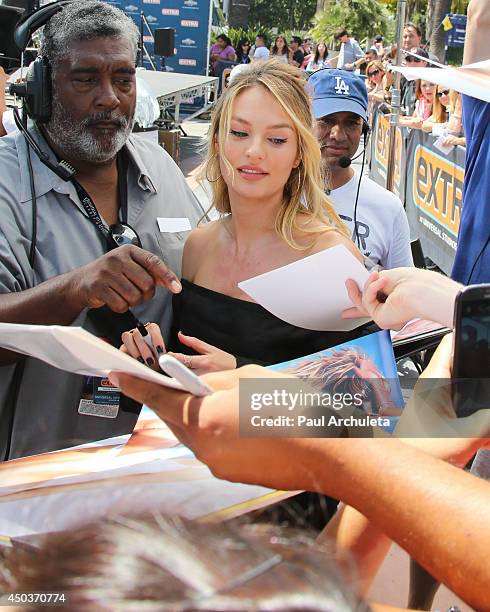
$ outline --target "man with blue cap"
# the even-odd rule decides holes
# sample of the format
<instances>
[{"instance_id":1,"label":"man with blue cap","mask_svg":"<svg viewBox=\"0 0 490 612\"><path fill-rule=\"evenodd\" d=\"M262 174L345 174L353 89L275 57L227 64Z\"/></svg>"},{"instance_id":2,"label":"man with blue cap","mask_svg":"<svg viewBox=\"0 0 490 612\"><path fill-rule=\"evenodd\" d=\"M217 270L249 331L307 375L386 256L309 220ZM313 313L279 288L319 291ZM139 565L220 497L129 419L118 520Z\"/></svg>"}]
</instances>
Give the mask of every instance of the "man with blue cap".
<instances>
[{"instance_id":1,"label":"man with blue cap","mask_svg":"<svg viewBox=\"0 0 490 612\"><path fill-rule=\"evenodd\" d=\"M311 91L316 134L322 150L322 162L327 170L325 187L340 217L351 231L352 239L367 258L385 268L390 268L413 265L410 246L410 235L407 217L400 199L394 194L380 186L362 173L352 168L351 164L363 136L363 161L369 134L367 111L368 102L366 86L360 77L351 72L335 69L324 69L313 73L309 80Z\"/></svg>"}]
</instances>

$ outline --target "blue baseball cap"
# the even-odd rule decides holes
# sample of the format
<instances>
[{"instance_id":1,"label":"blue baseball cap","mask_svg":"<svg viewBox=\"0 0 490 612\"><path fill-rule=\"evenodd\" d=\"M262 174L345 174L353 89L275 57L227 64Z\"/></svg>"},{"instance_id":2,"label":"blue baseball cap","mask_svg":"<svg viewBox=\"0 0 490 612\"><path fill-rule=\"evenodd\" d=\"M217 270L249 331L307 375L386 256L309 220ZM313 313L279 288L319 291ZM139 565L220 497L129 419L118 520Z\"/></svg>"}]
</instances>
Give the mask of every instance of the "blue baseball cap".
<instances>
[{"instance_id":1,"label":"blue baseball cap","mask_svg":"<svg viewBox=\"0 0 490 612\"><path fill-rule=\"evenodd\" d=\"M366 86L362 78L351 72L343 70L326 68L314 72L308 80L308 85L312 102L313 115L316 120L337 112L352 112L359 116L366 122L368 101Z\"/></svg>"}]
</instances>

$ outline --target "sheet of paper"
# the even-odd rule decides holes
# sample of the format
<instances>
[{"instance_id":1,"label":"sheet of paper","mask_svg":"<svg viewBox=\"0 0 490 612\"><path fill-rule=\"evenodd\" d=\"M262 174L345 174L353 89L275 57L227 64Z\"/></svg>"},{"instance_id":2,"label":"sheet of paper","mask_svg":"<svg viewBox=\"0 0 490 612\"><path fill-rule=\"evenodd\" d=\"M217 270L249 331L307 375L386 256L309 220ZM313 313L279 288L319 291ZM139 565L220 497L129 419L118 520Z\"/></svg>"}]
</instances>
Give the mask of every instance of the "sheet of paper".
<instances>
[{"instance_id":1,"label":"sheet of paper","mask_svg":"<svg viewBox=\"0 0 490 612\"><path fill-rule=\"evenodd\" d=\"M21 353L32 356L60 369L82 375L105 377L111 371L123 372L176 389L184 389L183 385L179 382L154 371L83 329L79 327L30 325L0 323L0 346Z\"/></svg>"},{"instance_id":2,"label":"sheet of paper","mask_svg":"<svg viewBox=\"0 0 490 612\"><path fill-rule=\"evenodd\" d=\"M446 155L450 153L453 149L455 145L445 145L443 144L445 139L446 139L446 135L442 135L434 141L433 146Z\"/></svg>"},{"instance_id":3,"label":"sheet of paper","mask_svg":"<svg viewBox=\"0 0 490 612\"><path fill-rule=\"evenodd\" d=\"M277 317L293 325L307 329L323 331L348 331L364 323L367 319L345 320L341 318L342 311L352 306L344 284L347 279L353 279L362 288L369 274L362 264L343 246L339 245L266 273L239 283L239 287L265 308Z\"/></svg>"},{"instance_id":4,"label":"sheet of paper","mask_svg":"<svg viewBox=\"0 0 490 612\"><path fill-rule=\"evenodd\" d=\"M462 93L490 103L490 59L477 63L456 68L445 66L438 69L428 67L422 68L410 68L393 66L392 70L401 72L408 80L423 79L439 85L443 85Z\"/></svg>"}]
</instances>

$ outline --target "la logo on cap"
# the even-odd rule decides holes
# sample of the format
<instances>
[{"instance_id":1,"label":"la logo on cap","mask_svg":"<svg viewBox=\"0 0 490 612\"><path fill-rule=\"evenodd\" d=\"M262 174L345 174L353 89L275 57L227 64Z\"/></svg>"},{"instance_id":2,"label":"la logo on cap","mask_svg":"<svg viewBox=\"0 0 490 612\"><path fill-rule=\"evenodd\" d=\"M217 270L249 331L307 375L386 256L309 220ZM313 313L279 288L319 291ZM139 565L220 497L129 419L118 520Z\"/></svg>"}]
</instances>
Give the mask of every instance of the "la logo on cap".
<instances>
[{"instance_id":1,"label":"la logo on cap","mask_svg":"<svg viewBox=\"0 0 490 612\"><path fill-rule=\"evenodd\" d=\"M335 90L337 94L348 95L349 95L349 85L346 84L344 80L340 76L336 76L335 79L336 79L336 83Z\"/></svg>"}]
</instances>

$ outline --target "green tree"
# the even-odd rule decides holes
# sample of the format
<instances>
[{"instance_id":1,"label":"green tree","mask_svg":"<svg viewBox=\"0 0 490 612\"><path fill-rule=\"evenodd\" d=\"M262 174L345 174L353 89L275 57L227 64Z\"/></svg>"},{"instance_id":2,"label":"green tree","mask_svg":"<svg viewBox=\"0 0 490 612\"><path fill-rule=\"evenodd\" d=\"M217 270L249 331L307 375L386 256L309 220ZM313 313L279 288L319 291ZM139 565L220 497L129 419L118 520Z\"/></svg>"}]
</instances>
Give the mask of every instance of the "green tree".
<instances>
[{"instance_id":1,"label":"green tree","mask_svg":"<svg viewBox=\"0 0 490 612\"><path fill-rule=\"evenodd\" d=\"M337 29L345 26L356 39L361 41L379 34L392 38L394 34L394 18L387 8L375 0L338 0L334 3L328 3L324 11L316 15L312 34L317 40L322 39L333 42L333 35Z\"/></svg>"},{"instance_id":2,"label":"green tree","mask_svg":"<svg viewBox=\"0 0 490 612\"><path fill-rule=\"evenodd\" d=\"M278 28L279 33L285 30L298 31L310 30L309 29L316 10L316 0L290 0L286 2L283 0L251 0L249 14L249 27L256 28L264 27L268 29L273 27Z\"/></svg>"},{"instance_id":3,"label":"green tree","mask_svg":"<svg viewBox=\"0 0 490 612\"><path fill-rule=\"evenodd\" d=\"M451 12L455 14L466 14L469 1L470 0L453 0L452 3Z\"/></svg>"}]
</instances>

